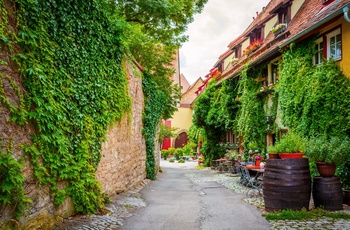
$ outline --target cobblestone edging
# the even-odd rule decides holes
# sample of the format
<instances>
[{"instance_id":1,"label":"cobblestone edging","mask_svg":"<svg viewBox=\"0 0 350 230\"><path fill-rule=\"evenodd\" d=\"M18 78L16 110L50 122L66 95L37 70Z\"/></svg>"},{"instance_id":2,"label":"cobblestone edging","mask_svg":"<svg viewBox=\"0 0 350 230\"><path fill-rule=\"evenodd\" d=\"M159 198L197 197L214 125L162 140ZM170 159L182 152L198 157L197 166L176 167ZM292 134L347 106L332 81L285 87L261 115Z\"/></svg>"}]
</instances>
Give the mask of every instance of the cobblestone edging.
<instances>
[{"instance_id":1,"label":"cobblestone edging","mask_svg":"<svg viewBox=\"0 0 350 230\"><path fill-rule=\"evenodd\" d=\"M208 173L206 174L186 174L187 177L196 182L202 182L215 181L220 184L221 184L237 193L247 194L248 191L253 196L250 198L245 198L244 201L250 204L255 206L263 213L265 213L264 206L264 201L262 195L255 191L249 189L243 186L238 183L238 177L225 173L217 174L219 173ZM277 221L268 221L271 225L271 230L307 230L311 229L320 230L330 229L335 230L350 230L350 221L341 219L335 221L330 218L325 217L313 220L301 221L290 221L292 220L284 221L281 220ZM344 210L340 212L346 212L350 214L350 207L345 205L344 206Z\"/></svg>"}]
</instances>

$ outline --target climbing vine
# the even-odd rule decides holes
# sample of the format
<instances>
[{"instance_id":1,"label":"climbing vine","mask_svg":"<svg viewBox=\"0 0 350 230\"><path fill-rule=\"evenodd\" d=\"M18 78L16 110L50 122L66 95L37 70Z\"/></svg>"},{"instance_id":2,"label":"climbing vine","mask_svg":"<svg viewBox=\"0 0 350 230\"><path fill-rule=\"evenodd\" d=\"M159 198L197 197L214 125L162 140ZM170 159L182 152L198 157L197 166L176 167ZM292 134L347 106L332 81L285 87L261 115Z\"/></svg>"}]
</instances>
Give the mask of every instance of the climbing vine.
<instances>
[{"instance_id":1,"label":"climbing vine","mask_svg":"<svg viewBox=\"0 0 350 230\"><path fill-rule=\"evenodd\" d=\"M128 94L127 81L122 68L124 54L122 42L123 27L117 18L108 15L108 11L103 9L104 5L95 1L65 1L41 0L37 1L15 0L18 5L17 17L19 28L18 37L12 38L6 37L1 25L1 40L18 45L22 50L13 56L18 65L20 73L24 78L24 85L27 93L23 96L13 80L5 77L19 96L21 102L18 108L14 107L4 96L0 96L0 100L11 112L13 121L19 124L23 124L34 121L39 132L32 137L33 144L24 148L32 162L35 175L41 183L50 185L51 191L55 204L61 204L69 195L72 199L77 211L86 213L95 212L103 205L103 195L99 184L95 177L95 171L101 157L100 153L102 143L105 139L108 127L130 110L131 101ZM59 189L57 185L57 181L67 181L67 187ZM22 182L18 180L17 186L21 186ZM4 87L0 85L0 91Z\"/></svg>"},{"instance_id":2,"label":"climbing vine","mask_svg":"<svg viewBox=\"0 0 350 230\"><path fill-rule=\"evenodd\" d=\"M21 169L23 166L23 158L18 161L12 157L12 141L7 148L7 153L2 152L2 144L0 141L0 207L4 208L8 205L13 211L14 216L17 221L20 217L25 209L31 201L24 193L24 189L22 185L24 181L24 176L21 171Z\"/></svg>"},{"instance_id":3,"label":"climbing vine","mask_svg":"<svg viewBox=\"0 0 350 230\"><path fill-rule=\"evenodd\" d=\"M143 117L144 126L143 129L143 135L145 136L146 144L146 173L148 179L156 179L157 172L155 156L155 143L157 131L158 126L164 112L166 96L158 87L154 80L152 75L146 72L145 71L143 78L143 88L145 100L145 105Z\"/></svg>"},{"instance_id":4,"label":"climbing vine","mask_svg":"<svg viewBox=\"0 0 350 230\"><path fill-rule=\"evenodd\" d=\"M350 82L349 78L345 76L339 67L338 63L332 60L323 60L323 64L318 66L313 66L313 56L316 52L314 48L314 37L297 44L293 44L283 55L283 65L278 90L280 97L279 101L281 109L282 121L284 125L295 128L302 134L308 137L314 134L323 133L330 136L336 136L345 134L350 135Z\"/></svg>"},{"instance_id":5,"label":"climbing vine","mask_svg":"<svg viewBox=\"0 0 350 230\"><path fill-rule=\"evenodd\" d=\"M266 145L266 122L264 106L267 102L262 98L257 97L257 93L261 87L261 83L254 79L261 78L263 69L253 68L249 68L247 65L242 73L239 83L239 89L241 106L239 111L238 118L238 131L240 135L244 137L243 145L245 149L249 151L248 144L255 142L259 150L264 150Z\"/></svg>"}]
</instances>

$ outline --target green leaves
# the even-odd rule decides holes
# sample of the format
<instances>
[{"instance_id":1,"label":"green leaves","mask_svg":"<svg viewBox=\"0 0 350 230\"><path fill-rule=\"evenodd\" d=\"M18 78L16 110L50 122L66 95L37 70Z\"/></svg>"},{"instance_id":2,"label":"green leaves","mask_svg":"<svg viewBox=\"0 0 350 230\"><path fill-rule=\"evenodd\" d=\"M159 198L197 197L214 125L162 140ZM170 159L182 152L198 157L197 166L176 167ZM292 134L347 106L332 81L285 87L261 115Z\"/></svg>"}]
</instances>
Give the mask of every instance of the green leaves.
<instances>
[{"instance_id":1,"label":"green leaves","mask_svg":"<svg viewBox=\"0 0 350 230\"><path fill-rule=\"evenodd\" d=\"M322 133L336 136L350 133L350 110L349 106L350 98L350 81L342 72L337 63L331 60L329 61L325 60L321 66L313 66L313 55L315 54L313 37L305 42L295 45L283 54L283 66L279 83L278 90L280 97L280 103L283 125L295 128L304 135L309 137L315 134Z\"/></svg>"},{"instance_id":2,"label":"green leaves","mask_svg":"<svg viewBox=\"0 0 350 230\"><path fill-rule=\"evenodd\" d=\"M126 112L130 111L131 103L128 92L128 84L122 68L125 49L120 39L124 29L114 16L107 14L108 9L104 9L101 3L94 1L81 1L75 0L63 1L45 0L31 1L17 0L19 7L18 15L19 27L17 42L23 52L16 55L15 59L21 68L20 70L25 79L26 94L19 111L14 107L13 120L19 123L31 119L37 124L38 132L33 138L33 145L24 148L32 161L35 175L41 183L50 185L55 204L61 204L67 196L72 197L78 212L96 212L101 207L102 196L98 182L95 178L94 173L101 157L101 145L105 138L108 126L117 120L123 117ZM56 183L62 180L67 181L67 188L58 191ZM20 90L17 95L22 96Z\"/></svg>"},{"instance_id":3,"label":"green leaves","mask_svg":"<svg viewBox=\"0 0 350 230\"><path fill-rule=\"evenodd\" d=\"M0 150L0 206L7 205L13 207L15 218L18 220L26 206L32 201L25 196L24 191L22 184L24 183L24 177L21 171L22 165L12 157L10 153L3 153Z\"/></svg>"},{"instance_id":4,"label":"green leaves","mask_svg":"<svg viewBox=\"0 0 350 230\"><path fill-rule=\"evenodd\" d=\"M166 97L164 93L160 90L159 90L158 86L154 80L154 76L146 72L145 71L142 82L144 95L145 105L143 117L144 126L142 132L145 137L146 141L146 175L148 179L156 179L156 167L154 146L157 128L164 112Z\"/></svg>"}]
</instances>

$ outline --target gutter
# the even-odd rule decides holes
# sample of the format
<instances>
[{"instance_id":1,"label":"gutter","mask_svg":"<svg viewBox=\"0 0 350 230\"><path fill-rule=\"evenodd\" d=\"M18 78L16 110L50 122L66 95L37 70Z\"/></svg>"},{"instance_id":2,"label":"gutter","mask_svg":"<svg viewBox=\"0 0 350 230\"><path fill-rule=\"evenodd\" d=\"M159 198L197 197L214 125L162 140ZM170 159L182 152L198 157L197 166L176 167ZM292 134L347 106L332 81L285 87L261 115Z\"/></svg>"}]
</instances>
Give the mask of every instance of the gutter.
<instances>
[{"instance_id":1,"label":"gutter","mask_svg":"<svg viewBox=\"0 0 350 230\"><path fill-rule=\"evenodd\" d=\"M309 33L320 26L338 16L344 13L344 18L349 22L350 22L350 20L348 21L349 17L348 17L347 13L349 9L350 4L348 4L344 6L336 11L332 14L324 18L313 25L305 30L294 36L294 37L278 46L281 48L287 46L298 39Z\"/></svg>"},{"instance_id":2,"label":"gutter","mask_svg":"<svg viewBox=\"0 0 350 230\"><path fill-rule=\"evenodd\" d=\"M345 20L350 23L350 19L348 14L349 10L349 8L350 7L346 6L343 8L344 16Z\"/></svg>"}]
</instances>

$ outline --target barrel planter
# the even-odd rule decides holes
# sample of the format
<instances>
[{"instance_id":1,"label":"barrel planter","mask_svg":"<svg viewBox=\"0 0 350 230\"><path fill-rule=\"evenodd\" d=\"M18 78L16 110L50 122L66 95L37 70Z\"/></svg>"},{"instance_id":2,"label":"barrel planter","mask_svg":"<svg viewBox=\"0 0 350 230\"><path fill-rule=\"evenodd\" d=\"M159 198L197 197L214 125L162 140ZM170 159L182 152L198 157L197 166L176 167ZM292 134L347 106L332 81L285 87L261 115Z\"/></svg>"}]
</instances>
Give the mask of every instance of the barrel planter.
<instances>
[{"instance_id":1,"label":"barrel planter","mask_svg":"<svg viewBox=\"0 0 350 230\"><path fill-rule=\"evenodd\" d=\"M315 207L318 208L323 208L326 210L333 211L342 210L343 208L343 193L339 177L314 177L313 184L312 194L314 202Z\"/></svg>"},{"instance_id":2,"label":"barrel planter","mask_svg":"<svg viewBox=\"0 0 350 230\"><path fill-rule=\"evenodd\" d=\"M267 159L263 179L263 194L265 205L265 210L270 212L287 209L298 210L305 209L309 210L310 199L311 195L311 179L308 158L296 158L294 159Z\"/></svg>"},{"instance_id":3,"label":"barrel planter","mask_svg":"<svg viewBox=\"0 0 350 230\"><path fill-rule=\"evenodd\" d=\"M350 190L344 190L343 193L343 204L345 204L349 206L350 206Z\"/></svg>"}]
</instances>

